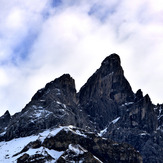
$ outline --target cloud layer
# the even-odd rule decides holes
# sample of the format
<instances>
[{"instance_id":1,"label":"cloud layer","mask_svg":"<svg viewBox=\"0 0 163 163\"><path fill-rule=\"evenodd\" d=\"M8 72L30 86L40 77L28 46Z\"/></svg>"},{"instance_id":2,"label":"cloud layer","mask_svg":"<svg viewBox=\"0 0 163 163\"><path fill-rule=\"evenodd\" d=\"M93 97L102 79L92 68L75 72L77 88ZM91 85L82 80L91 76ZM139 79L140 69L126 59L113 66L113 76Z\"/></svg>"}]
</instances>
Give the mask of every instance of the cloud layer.
<instances>
[{"instance_id":1,"label":"cloud layer","mask_svg":"<svg viewBox=\"0 0 163 163\"><path fill-rule=\"evenodd\" d=\"M99 67L101 62L105 57L114 52L120 55L125 74L135 92L139 88L143 89L144 94L148 93L154 103L162 103L163 99L162 95L163 89L162 85L163 77L162 53L163 51L163 4L162 0L137 0L135 3L128 0L110 0L103 2L99 0L90 0L89 2L85 0L78 1L70 0L30 0L26 1L14 0L10 2L5 0L1 0L0 5L0 96L0 116L8 109L13 114L23 108L37 90L43 87L48 82L65 73L70 73L72 77L76 79L76 85L78 90L86 81L91 74Z\"/></svg>"}]
</instances>

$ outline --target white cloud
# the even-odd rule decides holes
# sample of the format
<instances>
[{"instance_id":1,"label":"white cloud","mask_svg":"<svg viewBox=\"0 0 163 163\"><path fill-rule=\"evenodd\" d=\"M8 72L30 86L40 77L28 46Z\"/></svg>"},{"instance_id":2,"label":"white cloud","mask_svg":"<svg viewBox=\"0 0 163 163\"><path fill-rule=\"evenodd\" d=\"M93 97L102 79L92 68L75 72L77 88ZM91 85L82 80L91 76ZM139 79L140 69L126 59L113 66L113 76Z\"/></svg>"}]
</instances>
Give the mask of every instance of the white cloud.
<instances>
[{"instance_id":1,"label":"white cloud","mask_svg":"<svg viewBox=\"0 0 163 163\"><path fill-rule=\"evenodd\" d=\"M163 81L161 57L163 49L163 31L162 27L163 19L163 6L161 0L151 1L144 0L144 1L139 0L134 2L128 0L104 1L102 2L98 0L82 1L64 1L55 8L51 8L52 1L32 0L25 1L15 0L9 2L2 0L0 3L0 73L1 77L0 86L0 95L1 107L0 114L4 113L7 108L12 114L21 110L37 90L41 88L48 82L65 73L69 73L75 78L78 90L83 85L91 74L99 67L102 60L108 55L115 52L120 55L126 76L135 91L140 88L145 92L149 94L154 102L162 102L161 91L161 81Z\"/></svg>"}]
</instances>

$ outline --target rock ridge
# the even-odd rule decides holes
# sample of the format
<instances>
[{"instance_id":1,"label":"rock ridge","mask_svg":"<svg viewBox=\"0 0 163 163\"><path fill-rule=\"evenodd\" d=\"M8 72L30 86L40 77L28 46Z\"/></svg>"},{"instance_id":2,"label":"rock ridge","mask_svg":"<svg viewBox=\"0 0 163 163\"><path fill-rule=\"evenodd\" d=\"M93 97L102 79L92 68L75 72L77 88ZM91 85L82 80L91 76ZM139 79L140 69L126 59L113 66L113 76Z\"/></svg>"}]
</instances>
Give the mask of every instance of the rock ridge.
<instances>
[{"instance_id":1,"label":"rock ridge","mask_svg":"<svg viewBox=\"0 0 163 163\"><path fill-rule=\"evenodd\" d=\"M156 105L153 104L148 94L144 96L142 90L140 89L135 93L133 92L131 87L125 76L121 63L120 57L114 53L104 59L97 71L91 76L78 93L76 92L75 81L69 74L65 74L49 83L47 83L45 87L37 91L30 101L22 110L11 117L8 111L0 118L0 141L8 141L14 138L23 137L39 133L43 130L61 126L72 125L97 134L104 138L109 138L119 143L125 142L131 145L141 153L144 163L154 163L152 162L162 163L163 157L163 105L160 104Z\"/></svg>"}]
</instances>

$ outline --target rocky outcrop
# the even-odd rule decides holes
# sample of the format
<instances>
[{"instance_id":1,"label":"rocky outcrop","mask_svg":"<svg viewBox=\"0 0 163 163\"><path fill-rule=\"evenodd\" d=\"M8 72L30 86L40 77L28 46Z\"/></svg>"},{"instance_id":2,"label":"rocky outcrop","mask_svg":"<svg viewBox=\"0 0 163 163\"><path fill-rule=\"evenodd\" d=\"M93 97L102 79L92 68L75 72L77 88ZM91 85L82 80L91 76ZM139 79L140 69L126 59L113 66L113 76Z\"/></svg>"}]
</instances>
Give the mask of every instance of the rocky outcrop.
<instances>
[{"instance_id":1,"label":"rocky outcrop","mask_svg":"<svg viewBox=\"0 0 163 163\"><path fill-rule=\"evenodd\" d=\"M158 118L156 112L157 112L155 107L152 103L148 95L142 97L142 93L137 93L139 94L136 98L134 103L126 104L121 106L120 108L121 110L125 110L121 116L119 118L117 122L109 124L103 136L108 137L116 141L121 142L126 142L130 144L142 154L144 160L142 161L145 163L152 162L156 162L161 163L163 158L163 148L162 150L163 142L163 136L162 131L158 126Z\"/></svg>"},{"instance_id":2,"label":"rocky outcrop","mask_svg":"<svg viewBox=\"0 0 163 163\"><path fill-rule=\"evenodd\" d=\"M159 103L158 105L154 107L154 110L157 116L158 123L158 127L157 130L159 130L163 131L163 104L160 105Z\"/></svg>"},{"instance_id":3,"label":"rocky outcrop","mask_svg":"<svg viewBox=\"0 0 163 163\"><path fill-rule=\"evenodd\" d=\"M6 132L5 131L11 119L11 116L8 110L4 113L4 115L0 117L0 133ZM3 135L2 133L1 135ZM0 139L1 139L1 138L0 137Z\"/></svg>"},{"instance_id":4,"label":"rocky outcrop","mask_svg":"<svg viewBox=\"0 0 163 163\"><path fill-rule=\"evenodd\" d=\"M41 148L42 147L45 149L44 154L46 150L47 149L57 151L59 151L63 153L55 162L60 163L75 161L76 162L87 162L85 163L92 162L98 163L102 162L106 163L110 162L115 163L142 163L142 158L140 154L129 145L124 143L117 143L107 139L104 139L94 134L72 126L68 127L65 127L59 132L55 135L50 135L43 140L42 142L38 140L35 141L30 143L26 146L24 148L21 152L14 156L22 154L20 153L25 153L20 157L18 158L18 162L22 162L19 160L23 160L25 162L30 162L32 158L32 160L37 162L38 160L41 161L41 154L35 154L31 156L27 153L30 149L34 149L36 150ZM42 153L42 158L44 158L44 161L54 160L51 156L47 153L44 157Z\"/></svg>"},{"instance_id":5,"label":"rocky outcrop","mask_svg":"<svg viewBox=\"0 0 163 163\"><path fill-rule=\"evenodd\" d=\"M76 95L75 81L74 80L69 74L64 74L62 76L47 84L46 84L45 88L44 88L40 90L32 97L32 101L42 100L40 99L45 98L52 101L57 100L68 105L72 105L77 102ZM50 91L50 95L49 93Z\"/></svg>"},{"instance_id":6,"label":"rocky outcrop","mask_svg":"<svg viewBox=\"0 0 163 163\"><path fill-rule=\"evenodd\" d=\"M130 144L140 151L143 156L144 162L161 162L163 158L163 152L162 148L163 144L162 138L163 136L162 129L162 107L153 105L148 94L144 96L141 90L139 90L134 94L131 89L130 85L124 76L123 70L120 64L120 59L118 55L112 54L103 61L100 68L90 77L85 85L81 89L79 93L79 100L86 113L89 115L89 119L93 122L97 130L101 129L100 134L105 137L108 137L116 141L121 142L126 142ZM150 156L146 154L150 152Z\"/></svg>"},{"instance_id":7,"label":"rocky outcrop","mask_svg":"<svg viewBox=\"0 0 163 163\"><path fill-rule=\"evenodd\" d=\"M119 109L118 107L122 104L134 101L134 94L130 86L130 85L124 76L124 73L121 64L119 56L117 54L113 54L109 56L102 62L102 63L100 68L90 77L86 83L81 89L79 93L79 100L81 105L86 113L89 115L90 119L98 129L101 129L108 124L108 121L110 121L119 116Z\"/></svg>"},{"instance_id":8,"label":"rocky outcrop","mask_svg":"<svg viewBox=\"0 0 163 163\"><path fill-rule=\"evenodd\" d=\"M44 88L40 90L34 95L32 99L21 112L15 115L14 116L10 122L7 129L5 134L6 140L9 140L15 137L22 137L40 132L41 129L45 129L62 125L73 125L85 128L87 125L85 113L81 111L78 108L76 92L74 79L68 74L64 74L64 75L47 84L46 84L45 88Z\"/></svg>"},{"instance_id":9,"label":"rocky outcrop","mask_svg":"<svg viewBox=\"0 0 163 163\"><path fill-rule=\"evenodd\" d=\"M117 54L113 54L105 58L105 59L102 63L100 68L89 78L87 82L81 89L79 93L79 99L82 104L87 102L87 101L91 99L95 100L95 99L104 97L109 100L111 100L117 103L117 104L121 104L135 100L134 99L134 93L133 93L129 83L128 82L124 76L124 74L121 64L119 56Z\"/></svg>"}]
</instances>

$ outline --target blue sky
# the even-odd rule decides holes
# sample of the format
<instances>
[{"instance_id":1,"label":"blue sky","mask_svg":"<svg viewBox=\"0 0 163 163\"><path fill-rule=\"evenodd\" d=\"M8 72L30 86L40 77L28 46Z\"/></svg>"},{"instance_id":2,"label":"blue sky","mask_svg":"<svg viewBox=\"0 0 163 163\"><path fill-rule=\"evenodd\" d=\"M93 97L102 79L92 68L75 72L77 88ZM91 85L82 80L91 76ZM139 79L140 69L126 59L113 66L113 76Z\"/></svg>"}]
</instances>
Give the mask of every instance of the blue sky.
<instances>
[{"instance_id":1,"label":"blue sky","mask_svg":"<svg viewBox=\"0 0 163 163\"><path fill-rule=\"evenodd\" d=\"M163 90L162 84L163 80L163 66L162 62L163 42L163 4L162 0L138 0L135 2L128 0L108 0L104 1L96 0L81 0L77 1L73 0L28 0L28 1L14 0L10 1L2 0L0 2L0 92L0 99L1 103L0 116L8 109L13 114L21 110L26 105L37 90L43 87L48 82L65 73L70 73L76 82L76 86L78 90L96 70L100 65L103 59L111 53L117 53L120 55L126 78L127 78L135 93L140 87L143 91L144 95L148 93L155 104L159 103L163 103L163 98L162 94Z\"/></svg>"}]
</instances>

